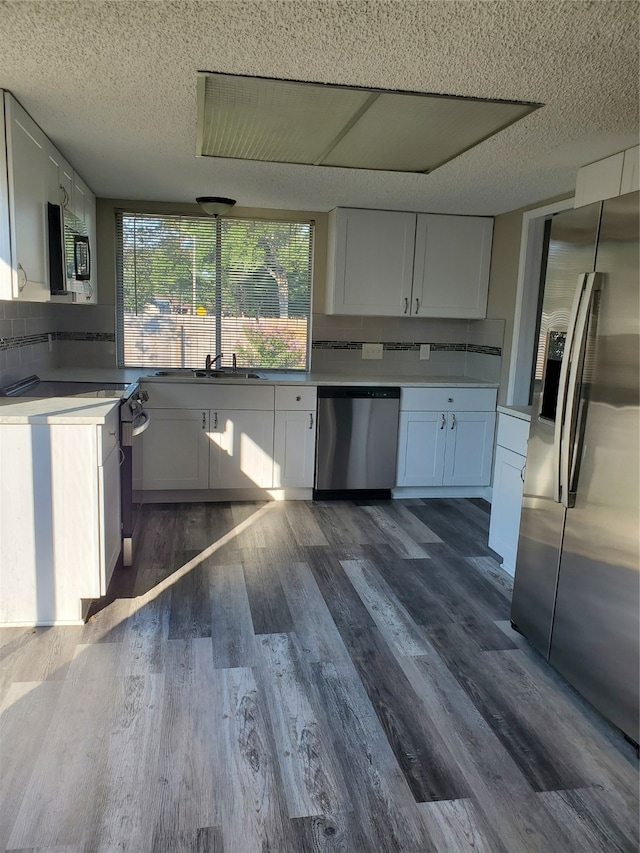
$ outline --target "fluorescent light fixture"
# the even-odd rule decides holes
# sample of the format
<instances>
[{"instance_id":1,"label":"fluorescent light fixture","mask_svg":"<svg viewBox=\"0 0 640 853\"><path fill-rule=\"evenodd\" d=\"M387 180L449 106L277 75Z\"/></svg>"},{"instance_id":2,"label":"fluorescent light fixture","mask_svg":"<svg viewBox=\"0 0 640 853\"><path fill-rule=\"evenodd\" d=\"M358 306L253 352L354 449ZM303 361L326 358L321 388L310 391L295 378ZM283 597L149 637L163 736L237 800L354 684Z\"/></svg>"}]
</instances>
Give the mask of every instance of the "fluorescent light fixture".
<instances>
[{"instance_id":1,"label":"fluorescent light fixture","mask_svg":"<svg viewBox=\"0 0 640 853\"><path fill-rule=\"evenodd\" d=\"M428 173L539 108L541 104L360 88L203 72L198 73L197 155L202 156L390 171Z\"/></svg>"}]
</instances>

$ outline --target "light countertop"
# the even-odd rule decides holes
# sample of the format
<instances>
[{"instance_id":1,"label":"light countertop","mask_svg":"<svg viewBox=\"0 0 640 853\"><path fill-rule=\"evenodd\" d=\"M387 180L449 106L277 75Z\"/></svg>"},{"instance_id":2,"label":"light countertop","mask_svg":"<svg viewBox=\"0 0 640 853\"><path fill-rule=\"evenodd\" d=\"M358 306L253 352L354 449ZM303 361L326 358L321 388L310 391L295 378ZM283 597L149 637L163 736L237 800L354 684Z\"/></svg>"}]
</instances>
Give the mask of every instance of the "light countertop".
<instances>
[{"instance_id":1,"label":"light countertop","mask_svg":"<svg viewBox=\"0 0 640 853\"><path fill-rule=\"evenodd\" d=\"M188 372L184 375L157 376L145 369L87 368L62 368L43 371L38 375L44 380L53 380L130 383L134 381L206 384L244 384L263 385L308 384L318 386L366 386L439 387L498 388L497 384L462 376L431 376L427 377L387 376L354 376L316 373L295 373L283 372L261 373L265 379L234 379L233 374L223 378L191 377ZM26 397L0 397L0 424L103 424L111 411L120 404L117 399L75 397L32 398Z\"/></svg>"},{"instance_id":2,"label":"light countertop","mask_svg":"<svg viewBox=\"0 0 640 853\"><path fill-rule=\"evenodd\" d=\"M498 405L496 410L500 413L506 414L526 421L530 422L531 418L531 406L516 406Z\"/></svg>"},{"instance_id":3,"label":"light countertop","mask_svg":"<svg viewBox=\"0 0 640 853\"><path fill-rule=\"evenodd\" d=\"M104 424L110 413L120 405L119 399L109 398L64 397L42 398L29 398L1 397L0 402L0 424Z\"/></svg>"},{"instance_id":4,"label":"light countertop","mask_svg":"<svg viewBox=\"0 0 640 853\"><path fill-rule=\"evenodd\" d=\"M431 387L444 387L497 388L498 384L461 376L431 376L427 377L342 375L313 373L296 373L276 372L270 373L258 371L264 379L235 379L231 373L228 377L207 379L203 377L195 378L178 375L158 376L153 373L141 374L139 378L144 382L175 382L180 383L191 382L197 384L252 384L261 385L269 383L278 385L291 384L306 384L318 386L374 386Z\"/></svg>"},{"instance_id":5,"label":"light countertop","mask_svg":"<svg viewBox=\"0 0 640 853\"><path fill-rule=\"evenodd\" d=\"M121 382L131 383L139 380L147 382L173 382L218 383L289 384L376 386L429 387L443 387L497 388L499 384L463 376L408 376L404 375L382 376L373 376L334 374L327 374L316 372L301 373L284 371L280 372L256 371L265 379L249 380L251 379L234 380L232 373L228 377L211 379L190 377L187 369L183 375L155 376L155 370L147 368L87 368L59 368L39 373L40 379L49 380Z\"/></svg>"}]
</instances>

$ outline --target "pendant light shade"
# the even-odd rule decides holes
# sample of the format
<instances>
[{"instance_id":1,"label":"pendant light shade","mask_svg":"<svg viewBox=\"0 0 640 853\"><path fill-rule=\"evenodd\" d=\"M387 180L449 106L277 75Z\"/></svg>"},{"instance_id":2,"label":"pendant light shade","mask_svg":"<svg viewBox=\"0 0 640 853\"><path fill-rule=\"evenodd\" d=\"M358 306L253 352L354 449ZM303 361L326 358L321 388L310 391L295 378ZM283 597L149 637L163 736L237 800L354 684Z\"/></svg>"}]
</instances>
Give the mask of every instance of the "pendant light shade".
<instances>
[{"instance_id":1,"label":"pendant light shade","mask_svg":"<svg viewBox=\"0 0 640 853\"><path fill-rule=\"evenodd\" d=\"M236 200L223 197L202 196L196 198L196 201L207 214L214 216L219 216L228 212L236 204Z\"/></svg>"}]
</instances>

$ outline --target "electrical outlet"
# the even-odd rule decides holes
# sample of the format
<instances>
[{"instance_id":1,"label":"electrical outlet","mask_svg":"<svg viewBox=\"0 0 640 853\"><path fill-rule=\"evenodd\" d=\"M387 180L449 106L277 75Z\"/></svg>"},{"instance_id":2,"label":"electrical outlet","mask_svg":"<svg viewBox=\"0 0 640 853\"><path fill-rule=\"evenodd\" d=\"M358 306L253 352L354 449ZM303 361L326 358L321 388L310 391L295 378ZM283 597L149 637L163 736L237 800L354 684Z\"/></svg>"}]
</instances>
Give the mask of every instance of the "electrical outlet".
<instances>
[{"instance_id":1,"label":"electrical outlet","mask_svg":"<svg viewBox=\"0 0 640 853\"><path fill-rule=\"evenodd\" d=\"M420 360L430 360L430 344L420 344Z\"/></svg>"},{"instance_id":2,"label":"electrical outlet","mask_svg":"<svg viewBox=\"0 0 640 853\"><path fill-rule=\"evenodd\" d=\"M371 343L366 343L362 345L362 359L383 359L383 344Z\"/></svg>"}]
</instances>

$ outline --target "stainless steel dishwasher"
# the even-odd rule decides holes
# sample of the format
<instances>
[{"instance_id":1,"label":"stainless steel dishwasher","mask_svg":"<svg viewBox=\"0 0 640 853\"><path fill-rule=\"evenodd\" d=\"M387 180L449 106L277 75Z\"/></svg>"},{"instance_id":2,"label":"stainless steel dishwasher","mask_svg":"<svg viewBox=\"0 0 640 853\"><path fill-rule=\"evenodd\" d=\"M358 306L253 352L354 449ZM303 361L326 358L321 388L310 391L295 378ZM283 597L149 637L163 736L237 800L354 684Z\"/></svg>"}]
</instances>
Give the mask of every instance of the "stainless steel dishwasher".
<instances>
[{"instance_id":1,"label":"stainless steel dishwasher","mask_svg":"<svg viewBox=\"0 0 640 853\"><path fill-rule=\"evenodd\" d=\"M387 496L395 484L400 388L361 386L318 386L318 401L317 447L314 498L337 496L342 492L383 493Z\"/></svg>"}]
</instances>

